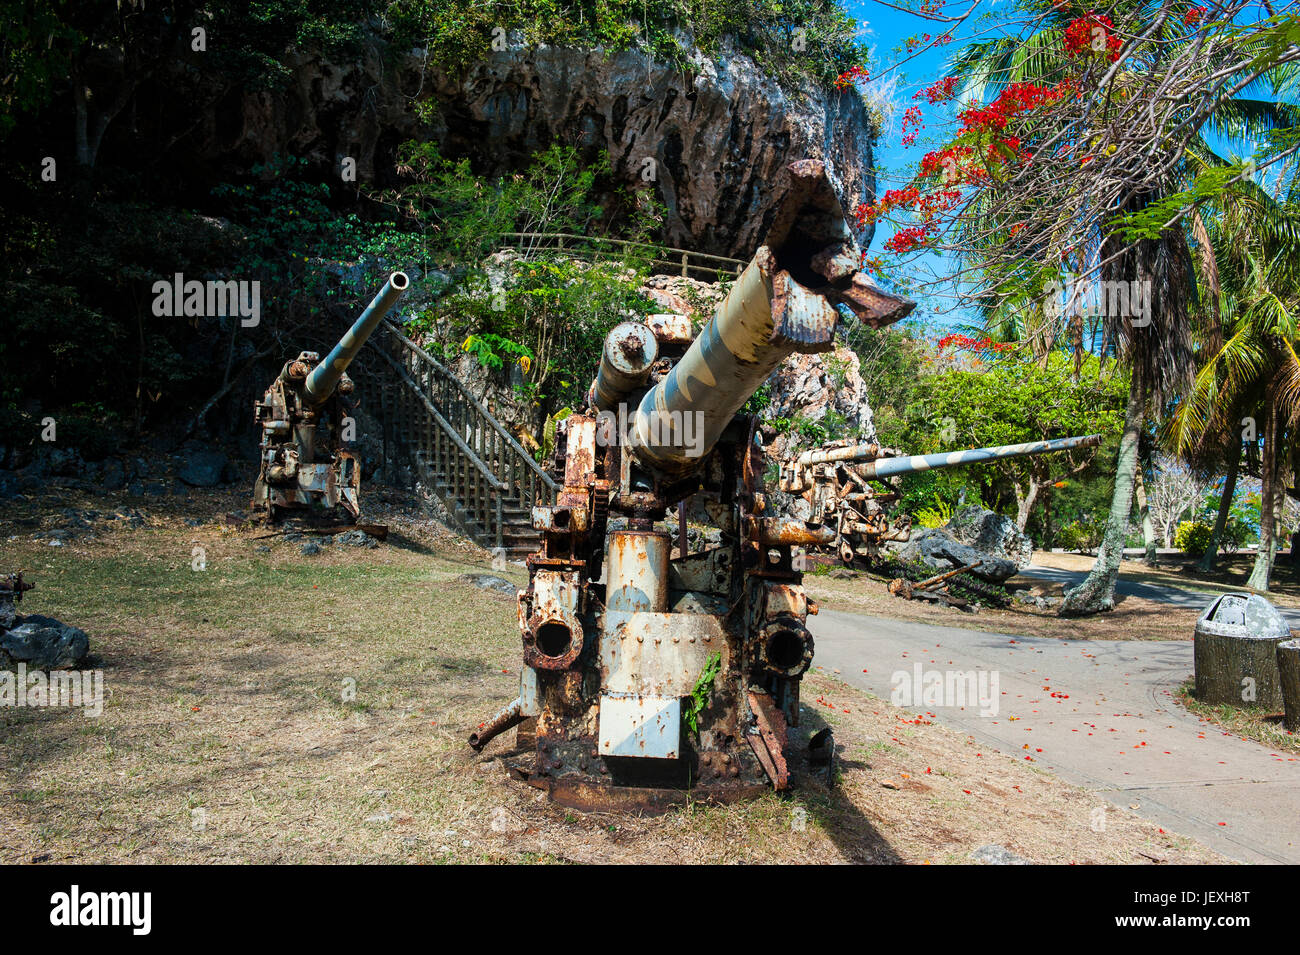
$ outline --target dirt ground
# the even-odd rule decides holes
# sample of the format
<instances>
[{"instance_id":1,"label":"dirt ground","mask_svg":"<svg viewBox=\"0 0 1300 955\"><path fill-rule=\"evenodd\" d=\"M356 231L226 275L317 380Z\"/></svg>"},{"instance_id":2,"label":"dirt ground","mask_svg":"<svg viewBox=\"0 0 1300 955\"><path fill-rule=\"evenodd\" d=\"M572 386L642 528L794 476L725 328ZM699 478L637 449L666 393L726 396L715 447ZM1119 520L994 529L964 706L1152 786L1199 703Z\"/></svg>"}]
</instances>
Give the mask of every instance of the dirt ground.
<instances>
[{"instance_id":1,"label":"dirt ground","mask_svg":"<svg viewBox=\"0 0 1300 955\"><path fill-rule=\"evenodd\" d=\"M22 568L37 585L21 609L60 618L91 635L92 666L103 670L108 699L99 718L66 709L0 707L0 862L792 862L964 863L979 846L999 845L1032 862L1131 863L1224 861L1213 852L1124 811L1107 807L1105 827L1095 825L1100 798L1039 771L1022 756L983 750L971 739L872 698L815 669L805 681L803 735L832 724L840 750L839 784L830 788L805 772L791 792L727 807L695 805L656 817L571 813L507 777L499 758L514 745L508 733L477 756L464 743L467 734L517 692L519 649L514 601L457 579L488 570L483 552L429 523L373 514L396 521L388 542L374 550L333 545L308 558L297 544L224 524L221 516L243 504L235 494L186 499L13 501L0 526L0 571ZM525 571L513 565L500 575L522 584ZM1007 629L1001 618L980 615L978 625ZM846 603L852 581L830 581Z\"/></svg>"}]
</instances>

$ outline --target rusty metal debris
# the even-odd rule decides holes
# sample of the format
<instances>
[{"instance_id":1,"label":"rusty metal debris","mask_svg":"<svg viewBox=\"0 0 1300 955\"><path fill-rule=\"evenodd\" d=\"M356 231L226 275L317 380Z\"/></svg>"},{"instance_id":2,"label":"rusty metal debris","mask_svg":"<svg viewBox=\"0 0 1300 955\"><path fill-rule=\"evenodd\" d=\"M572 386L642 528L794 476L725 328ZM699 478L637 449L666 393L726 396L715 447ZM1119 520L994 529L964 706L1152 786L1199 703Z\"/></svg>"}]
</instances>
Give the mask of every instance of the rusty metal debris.
<instances>
[{"instance_id":1,"label":"rusty metal debris","mask_svg":"<svg viewBox=\"0 0 1300 955\"><path fill-rule=\"evenodd\" d=\"M0 632L12 626L16 618L16 605L21 602L24 593L35 588L34 584L24 580L23 571L0 576Z\"/></svg>"},{"instance_id":2,"label":"rusty metal debris","mask_svg":"<svg viewBox=\"0 0 1300 955\"><path fill-rule=\"evenodd\" d=\"M316 352L305 351L285 366L254 408L256 420L261 429L260 467L251 505L253 515L271 525L290 513L329 514L340 508L355 521L360 515L360 463L348 447L355 429L352 381L344 372L362 346L410 283L407 275L397 271L323 361Z\"/></svg>"},{"instance_id":3,"label":"rusty metal debris","mask_svg":"<svg viewBox=\"0 0 1300 955\"><path fill-rule=\"evenodd\" d=\"M915 582L902 578L895 578L888 584L889 593L909 600L922 597L936 599L948 580L961 574L977 568L981 565L982 561L976 561L968 565L956 568L921 581Z\"/></svg>"},{"instance_id":4,"label":"rusty metal debris","mask_svg":"<svg viewBox=\"0 0 1300 955\"><path fill-rule=\"evenodd\" d=\"M1099 434L1012 445L996 446L912 457L874 443L834 442L803 452L781 464L779 490L796 496L789 510L793 518L823 530L822 539L807 541L810 549L829 549L846 566L869 565L880 557L881 548L887 541L906 542L911 534L911 517L905 514L891 515L887 505L897 501L899 495L892 487L883 491L871 485L901 474L1095 446L1101 442Z\"/></svg>"},{"instance_id":5,"label":"rusty metal debris","mask_svg":"<svg viewBox=\"0 0 1300 955\"><path fill-rule=\"evenodd\" d=\"M875 288L856 271L861 256L820 162L804 161L789 166L784 198L771 234L697 338L684 316L657 315L616 326L606 341L586 411L560 423L555 468L565 479L555 504L532 508L543 547L528 559L529 583L517 606L524 662L519 696L470 738L475 750L519 720L516 742L532 750L512 771L563 804L582 809L630 808L654 811L691 798L722 802L785 787L790 779L787 731L800 719L799 688L814 654L806 617L817 610L804 594L794 550L833 541L835 529L772 513L761 477L765 468L753 421L738 410L786 356L831 348L841 303L874 325L902 318L914 305ZM686 524L717 529L696 551L687 546ZM674 510L679 522L675 541L661 523ZM819 735L820 760L834 744Z\"/></svg>"}]
</instances>

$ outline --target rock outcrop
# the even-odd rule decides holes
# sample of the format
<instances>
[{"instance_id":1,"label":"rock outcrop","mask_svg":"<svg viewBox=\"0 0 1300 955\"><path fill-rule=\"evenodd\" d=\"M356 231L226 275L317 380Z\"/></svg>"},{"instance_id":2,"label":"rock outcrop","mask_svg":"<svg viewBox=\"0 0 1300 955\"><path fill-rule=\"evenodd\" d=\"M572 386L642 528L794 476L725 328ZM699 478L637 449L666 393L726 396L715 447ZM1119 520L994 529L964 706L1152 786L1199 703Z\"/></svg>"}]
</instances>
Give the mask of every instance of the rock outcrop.
<instances>
[{"instance_id":1,"label":"rock outcrop","mask_svg":"<svg viewBox=\"0 0 1300 955\"><path fill-rule=\"evenodd\" d=\"M875 441L876 433L866 385L861 376L858 356L848 347L837 344L833 352L813 354L794 354L785 361L769 381L769 402L762 415L765 422L780 418L814 423L823 422L832 412L839 420L832 430L834 437L850 436L862 441ZM769 457L776 459L793 452L800 437L795 431L774 435L767 447Z\"/></svg>"},{"instance_id":2,"label":"rock outcrop","mask_svg":"<svg viewBox=\"0 0 1300 955\"><path fill-rule=\"evenodd\" d=\"M889 546L896 556L906 563L924 565L933 569L935 574L980 562L979 566L970 571L972 575L991 582L1000 583L1015 575L1019 570L1013 561L984 552L958 540L944 528L915 529L906 543Z\"/></svg>"},{"instance_id":3,"label":"rock outcrop","mask_svg":"<svg viewBox=\"0 0 1300 955\"><path fill-rule=\"evenodd\" d=\"M0 634L0 665L7 668L22 663L31 669L72 669L80 665L89 653L89 641L87 635L79 629L62 623L55 619L37 615L18 617L16 625Z\"/></svg>"},{"instance_id":4,"label":"rock outcrop","mask_svg":"<svg viewBox=\"0 0 1300 955\"><path fill-rule=\"evenodd\" d=\"M1011 519L978 505L969 505L957 511L948 522L945 529L956 539L982 552L1014 563L1018 571L1027 567L1032 562L1033 542Z\"/></svg>"},{"instance_id":5,"label":"rock outcrop","mask_svg":"<svg viewBox=\"0 0 1300 955\"><path fill-rule=\"evenodd\" d=\"M392 180L395 147L410 139L435 140L445 156L468 157L477 173L496 175L522 170L533 154L555 142L576 146L590 156L608 153L615 181L620 188L651 188L665 207L665 244L744 259L753 254L775 215L773 189L785 164L797 158L825 159L846 210L875 194L872 147L875 130L856 90L825 90L812 83L783 84L744 54L696 55L689 69L651 61L638 52L511 45L456 75L429 67L423 50L395 51L377 42L362 59L344 64L306 55L289 62L293 80L282 90L244 93L232 122L209 115L194 140L202 157L249 168L278 154L306 157L320 168L336 171L343 156L355 158L358 181L381 186ZM435 107L428 123L419 117L418 103Z\"/></svg>"},{"instance_id":6,"label":"rock outcrop","mask_svg":"<svg viewBox=\"0 0 1300 955\"><path fill-rule=\"evenodd\" d=\"M969 505L959 510L944 527L914 530L906 543L889 545L898 558L909 563L919 563L934 568L936 574L980 561L980 566L971 571L973 575L999 584L1015 575L1029 565L1033 551L1032 542L1010 519L977 505Z\"/></svg>"}]
</instances>

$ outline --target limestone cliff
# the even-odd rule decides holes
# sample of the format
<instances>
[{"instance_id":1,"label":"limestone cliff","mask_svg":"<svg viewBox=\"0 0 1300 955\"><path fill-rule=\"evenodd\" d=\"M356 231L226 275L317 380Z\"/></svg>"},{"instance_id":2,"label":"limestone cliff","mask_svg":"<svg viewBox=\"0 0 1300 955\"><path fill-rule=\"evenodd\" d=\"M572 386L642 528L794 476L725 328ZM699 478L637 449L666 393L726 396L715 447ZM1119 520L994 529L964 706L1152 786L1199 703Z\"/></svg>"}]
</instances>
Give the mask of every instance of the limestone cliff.
<instances>
[{"instance_id":1,"label":"limestone cliff","mask_svg":"<svg viewBox=\"0 0 1300 955\"><path fill-rule=\"evenodd\" d=\"M382 184L391 173L394 148L412 138L436 140L446 156L470 156L478 173L501 174L522 168L532 153L557 141L609 155L616 180L630 187L653 185L667 210L665 242L695 250L747 259L761 239L772 216L772 187L784 162L809 156L826 160L847 209L874 193L871 122L856 91L819 89L810 82L783 84L742 54L697 55L686 72L632 53L514 45L455 75L428 66L422 49L398 52L377 43L364 59L344 64L306 55L291 64L293 82L276 92L250 93L241 97L237 121L211 119L199 138L206 156L232 158L248 166L281 152L306 157L322 168L336 168L343 156L355 157L360 182Z\"/></svg>"}]
</instances>

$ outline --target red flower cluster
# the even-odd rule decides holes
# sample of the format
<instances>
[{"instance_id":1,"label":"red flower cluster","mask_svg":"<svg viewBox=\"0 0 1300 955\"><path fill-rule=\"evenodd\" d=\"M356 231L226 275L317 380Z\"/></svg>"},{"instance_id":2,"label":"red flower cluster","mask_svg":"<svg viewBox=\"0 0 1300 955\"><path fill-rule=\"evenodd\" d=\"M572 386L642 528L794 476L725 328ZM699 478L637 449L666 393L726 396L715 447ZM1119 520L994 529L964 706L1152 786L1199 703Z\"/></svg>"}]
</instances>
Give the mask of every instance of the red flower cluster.
<instances>
[{"instance_id":1,"label":"red flower cluster","mask_svg":"<svg viewBox=\"0 0 1300 955\"><path fill-rule=\"evenodd\" d=\"M914 206L920 199L919 189L914 186L899 190L887 190L879 204L861 203L855 211L855 215L859 228L876 220L897 208L907 206Z\"/></svg>"},{"instance_id":2,"label":"red flower cluster","mask_svg":"<svg viewBox=\"0 0 1300 955\"><path fill-rule=\"evenodd\" d=\"M1000 130L1006 127L1010 119L1043 105L1055 102L1072 91L1073 87L1067 80L1050 88L1028 82L1013 83L1004 88L994 101L985 107L973 107L959 114L963 124L960 132L964 133L979 128Z\"/></svg>"},{"instance_id":3,"label":"red flower cluster","mask_svg":"<svg viewBox=\"0 0 1300 955\"><path fill-rule=\"evenodd\" d=\"M905 112L902 123L902 146L911 147L915 142L920 129L924 128L920 106L909 107Z\"/></svg>"},{"instance_id":4,"label":"red flower cluster","mask_svg":"<svg viewBox=\"0 0 1300 955\"><path fill-rule=\"evenodd\" d=\"M1065 30L1064 41L1066 52L1073 57L1094 52L1107 54L1112 63L1118 59L1122 42L1120 38L1113 33L1114 25L1108 16L1090 13L1071 22Z\"/></svg>"},{"instance_id":5,"label":"red flower cluster","mask_svg":"<svg viewBox=\"0 0 1300 955\"><path fill-rule=\"evenodd\" d=\"M912 99L918 99L924 96L931 105L950 100L955 96L956 77L947 77L937 81L914 95Z\"/></svg>"},{"instance_id":6,"label":"red flower cluster","mask_svg":"<svg viewBox=\"0 0 1300 955\"><path fill-rule=\"evenodd\" d=\"M1186 12L1183 19L1184 25L1193 26L1201 22L1207 9L1205 6L1192 6Z\"/></svg>"},{"instance_id":7,"label":"red flower cluster","mask_svg":"<svg viewBox=\"0 0 1300 955\"><path fill-rule=\"evenodd\" d=\"M937 343L937 347L941 351L951 346L968 351L983 353L1006 353L1015 349L1015 343L998 343L987 337L978 339L958 333L952 333L940 339Z\"/></svg>"},{"instance_id":8,"label":"red flower cluster","mask_svg":"<svg viewBox=\"0 0 1300 955\"><path fill-rule=\"evenodd\" d=\"M924 176L941 176L944 182L950 184L960 181L963 176L961 163L974 155L974 149L969 146L950 146L938 151L927 153L921 161L920 174Z\"/></svg>"},{"instance_id":9,"label":"red flower cluster","mask_svg":"<svg viewBox=\"0 0 1300 955\"><path fill-rule=\"evenodd\" d=\"M883 245L885 249L896 254L905 254L920 246L924 245L932 238L933 228L928 224L924 226L914 226L901 229Z\"/></svg>"},{"instance_id":10,"label":"red flower cluster","mask_svg":"<svg viewBox=\"0 0 1300 955\"><path fill-rule=\"evenodd\" d=\"M866 68L856 65L837 77L834 84L837 89L843 89L851 87L860 82L864 83L870 78Z\"/></svg>"}]
</instances>

